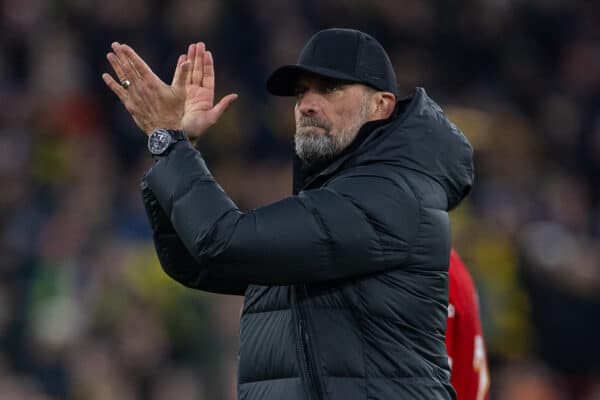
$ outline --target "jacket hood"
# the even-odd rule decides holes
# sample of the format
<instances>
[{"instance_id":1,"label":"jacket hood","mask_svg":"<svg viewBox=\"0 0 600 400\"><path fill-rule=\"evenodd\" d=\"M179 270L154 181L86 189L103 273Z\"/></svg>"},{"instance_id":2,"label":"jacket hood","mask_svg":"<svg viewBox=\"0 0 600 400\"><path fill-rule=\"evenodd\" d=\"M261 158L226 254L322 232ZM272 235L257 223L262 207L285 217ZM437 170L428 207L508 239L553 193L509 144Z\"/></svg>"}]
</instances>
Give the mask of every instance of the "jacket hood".
<instances>
[{"instance_id":1,"label":"jacket hood","mask_svg":"<svg viewBox=\"0 0 600 400\"><path fill-rule=\"evenodd\" d=\"M462 132L446 118L441 108L428 96L423 88L417 88L412 98L398 102L395 112L389 120L375 121L365 124L354 141L345 151L309 180L309 183L320 177L325 178L342 168L375 163L383 163L408 170L419 175L426 180L435 181L440 189L444 191L448 210L456 207L469 192L474 179L473 156L472 146ZM305 178L303 187L308 184ZM297 184L298 177L294 177Z\"/></svg>"}]
</instances>

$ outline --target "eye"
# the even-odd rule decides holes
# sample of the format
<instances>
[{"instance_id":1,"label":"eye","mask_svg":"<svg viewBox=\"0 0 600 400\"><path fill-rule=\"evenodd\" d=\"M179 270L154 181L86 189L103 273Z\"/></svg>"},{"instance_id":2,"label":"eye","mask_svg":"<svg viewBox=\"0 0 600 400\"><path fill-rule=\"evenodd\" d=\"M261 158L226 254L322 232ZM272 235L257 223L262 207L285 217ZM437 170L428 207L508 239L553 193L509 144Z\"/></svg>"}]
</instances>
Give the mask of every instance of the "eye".
<instances>
[{"instance_id":1,"label":"eye","mask_svg":"<svg viewBox=\"0 0 600 400\"><path fill-rule=\"evenodd\" d=\"M334 83L330 83L324 86L323 91L323 92L328 94L333 93L339 90L341 86L339 83L333 82Z\"/></svg>"},{"instance_id":2,"label":"eye","mask_svg":"<svg viewBox=\"0 0 600 400\"><path fill-rule=\"evenodd\" d=\"M302 97L306 91L307 90L306 87L302 86L296 86L293 91L293 95L298 98Z\"/></svg>"}]
</instances>

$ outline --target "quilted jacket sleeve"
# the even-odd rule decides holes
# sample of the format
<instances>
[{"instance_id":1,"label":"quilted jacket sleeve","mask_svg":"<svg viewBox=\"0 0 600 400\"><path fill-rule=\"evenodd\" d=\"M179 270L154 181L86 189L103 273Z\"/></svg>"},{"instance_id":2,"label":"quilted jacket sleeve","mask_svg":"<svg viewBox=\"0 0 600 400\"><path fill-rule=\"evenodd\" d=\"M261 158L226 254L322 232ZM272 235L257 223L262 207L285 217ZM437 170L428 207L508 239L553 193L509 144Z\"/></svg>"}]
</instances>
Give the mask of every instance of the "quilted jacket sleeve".
<instances>
[{"instance_id":1,"label":"quilted jacket sleeve","mask_svg":"<svg viewBox=\"0 0 600 400\"><path fill-rule=\"evenodd\" d=\"M372 170L347 171L322 188L307 191L246 213L241 212L212 177L200 154L185 141L175 144L170 153L154 165L146 175L148 185L175 230L177 236L191 257L186 257L187 263L171 263L168 255L160 254L171 250L157 245L159 256L169 266L164 269L177 268L169 274L189 286L193 286L201 273L207 273L212 277L255 284L273 285L345 279L401 267L405 264L419 225L419 202L407 187Z\"/></svg>"},{"instance_id":2,"label":"quilted jacket sleeve","mask_svg":"<svg viewBox=\"0 0 600 400\"><path fill-rule=\"evenodd\" d=\"M174 279L190 287L215 293L235 295L243 295L248 285L247 281L237 281L229 279L220 279L213 277L208 269L202 267L190 254L178 236L169 219L159 204L144 178L141 185L142 191L142 197L153 233L153 239L161 265L166 273Z\"/></svg>"}]
</instances>

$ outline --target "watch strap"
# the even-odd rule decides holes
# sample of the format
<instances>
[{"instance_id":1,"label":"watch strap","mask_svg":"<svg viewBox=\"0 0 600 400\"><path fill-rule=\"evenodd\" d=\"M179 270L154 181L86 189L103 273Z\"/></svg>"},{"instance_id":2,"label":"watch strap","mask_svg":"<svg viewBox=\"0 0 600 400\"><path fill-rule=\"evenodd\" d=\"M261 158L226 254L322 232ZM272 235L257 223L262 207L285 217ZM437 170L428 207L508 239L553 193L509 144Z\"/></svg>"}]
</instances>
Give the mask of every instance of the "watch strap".
<instances>
[{"instance_id":1,"label":"watch strap","mask_svg":"<svg viewBox=\"0 0 600 400\"><path fill-rule=\"evenodd\" d=\"M183 130L167 130L171 136L174 141L182 141L187 140L187 136L184 132Z\"/></svg>"}]
</instances>

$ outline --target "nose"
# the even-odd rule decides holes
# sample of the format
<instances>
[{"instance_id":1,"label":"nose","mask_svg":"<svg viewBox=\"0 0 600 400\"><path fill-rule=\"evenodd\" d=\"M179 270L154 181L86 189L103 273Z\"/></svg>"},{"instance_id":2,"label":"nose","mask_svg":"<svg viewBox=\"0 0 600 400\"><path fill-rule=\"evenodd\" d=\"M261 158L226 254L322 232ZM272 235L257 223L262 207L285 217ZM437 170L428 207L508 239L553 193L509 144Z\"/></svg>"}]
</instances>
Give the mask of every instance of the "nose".
<instances>
[{"instance_id":1,"label":"nose","mask_svg":"<svg viewBox=\"0 0 600 400\"><path fill-rule=\"evenodd\" d=\"M297 100L296 105L298 111L303 115L313 115L318 112L319 104L319 95L312 90L308 90L300 95Z\"/></svg>"}]
</instances>

